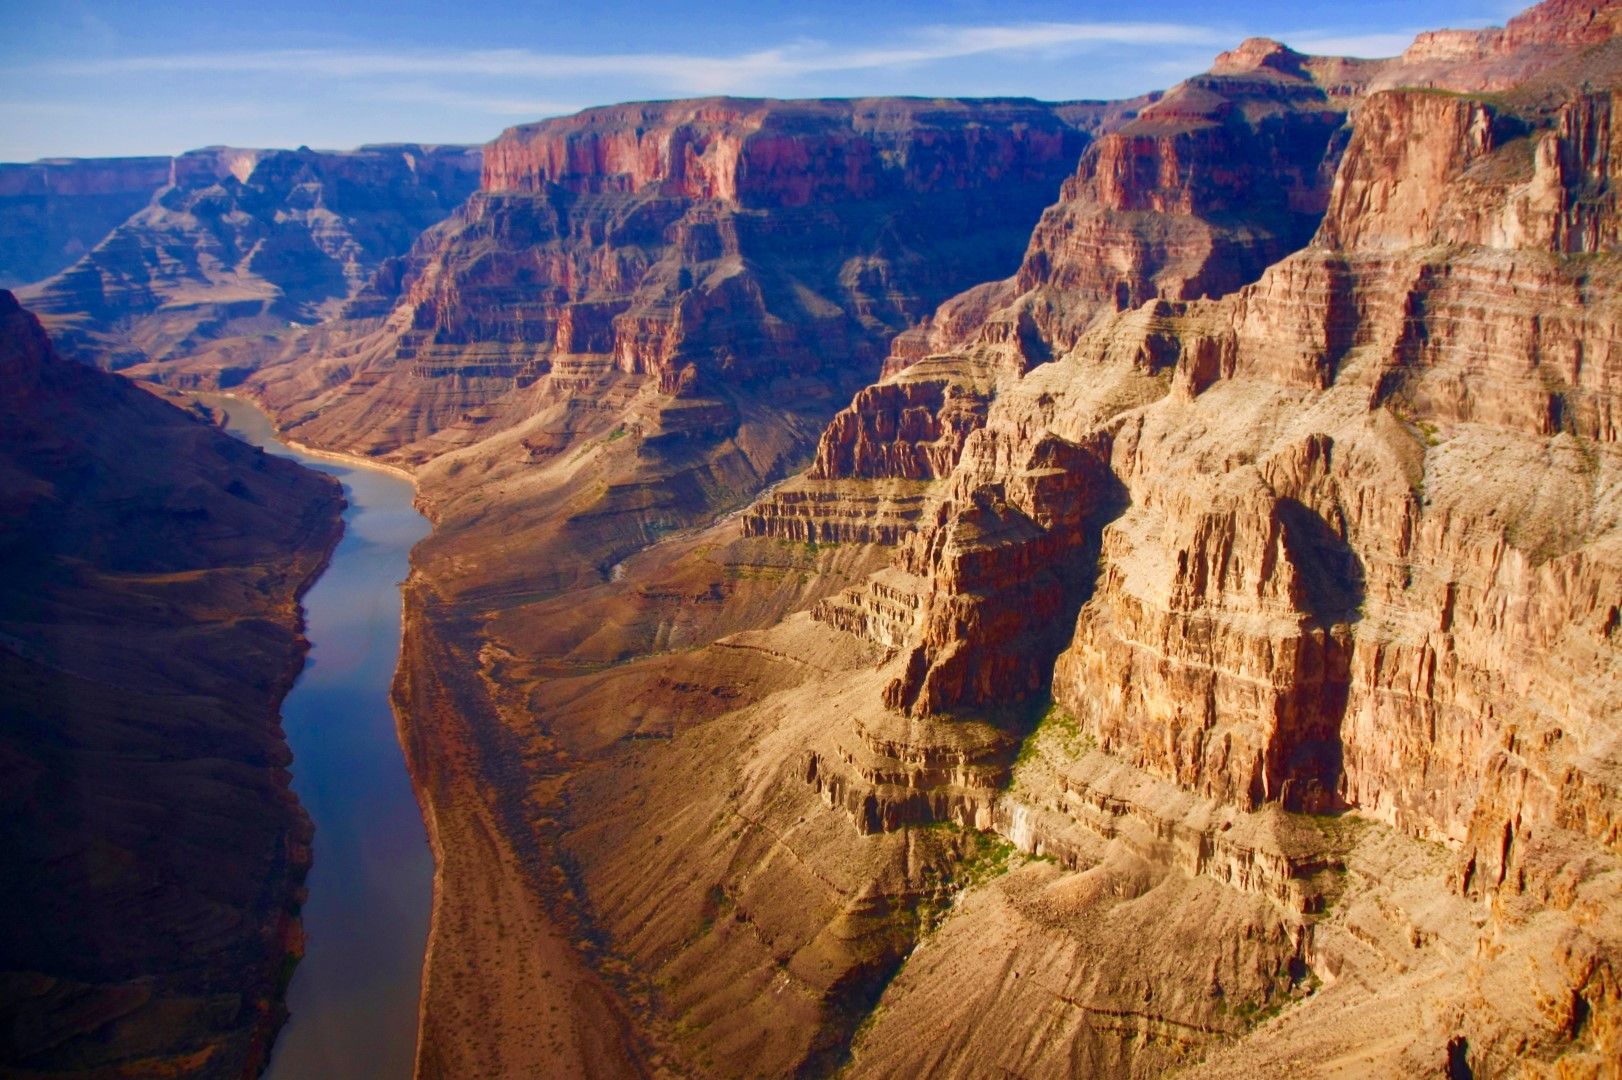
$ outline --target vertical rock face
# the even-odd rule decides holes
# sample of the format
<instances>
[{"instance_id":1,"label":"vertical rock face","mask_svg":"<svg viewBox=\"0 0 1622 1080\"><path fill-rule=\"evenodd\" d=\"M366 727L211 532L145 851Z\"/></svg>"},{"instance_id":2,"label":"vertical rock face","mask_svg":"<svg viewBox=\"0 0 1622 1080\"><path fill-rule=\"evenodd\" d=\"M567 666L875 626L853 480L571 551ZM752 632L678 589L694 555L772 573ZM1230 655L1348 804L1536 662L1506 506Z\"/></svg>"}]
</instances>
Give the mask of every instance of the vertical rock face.
<instances>
[{"instance_id":1,"label":"vertical rock face","mask_svg":"<svg viewBox=\"0 0 1622 1080\"><path fill-rule=\"evenodd\" d=\"M0 287L11 288L42 280L74 263L119 224L147 204L152 194L168 182L170 159L162 157L108 159L53 159L24 164L0 164L0 283Z\"/></svg>"},{"instance_id":2,"label":"vertical rock face","mask_svg":"<svg viewBox=\"0 0 1622 1080\"><path fill-rule=\"evenodd\" d=\"M1223 295L1255 279L1266 266L1307 241L1321 216L1339 146L1331 138L1344 122L1345 98L1325 87L1303 57L1274 42L1258 40L1220 58L1212 72L1180 84L1125 125L1099 138L1066 183L1060 202L1043 214L1018 273L1003 289L1005 298L1018 297L1048 347L1067 348L1096 311L1136 308L1152 298L1181 299Z\"/></svg>"},{"instance_id":3,"label":"vertical rock face","mask_svg":"<svg viewBox=\"0 0 1622 1080\"><path fill-rule=\"evenodd\" d=\"M1167 501L1160 531L1110 531L1098 599L1085 609L1076 642L1053 673L1055 699L1087 715L1100 747L1212 799L1252 808L1278 801L1291 809L1330 809L1336 805L1341 764L1340 727L1347 697L1351 643L1347 621L1360 601L1360 572L1341 538L1298 499L1282 496L1254 471L1247 470L1219 485L1199 484ZM1308 452L1326 458L1327 440L1315 439Z\"/></svg>"},{"instance_id":4,"label":"vertical rock face","mask_svg":"<svg viewBox=\"0 0 1622 1080\"><path fill-rule=\"evenodd\" d=\"M480 438L535 413L537 402L569 393L581 374L598 372L644 384L661 399L703 400L762 391L775 380L815 379L797 394L847 393L876 372L888 341L950 295L998 268L1013 268L1032 224L1087 139L1081 127L1113 114L1107 108L1027 102L884 99L798 102L710 99L610 107L511 130L487 148L482 189L451 222L425 239L411 259L404 298L379 334L357 345L321 386L286 372L265 372L254 381L273 405L324 393L324 416L301 427L304 438L419 459ZM684 426L686 409L663 401L647 431Z\"/></svg>"},{"instance_id":5,"label":"vertical rock face","mask_svg":"<svg viewBox=\"0 0 1622 1080\"><path fill-rule=\"evenodd\" d=\"M482 189L488 192L541 192L555 186L576 194L609 192L628 194L655 188L667 196L735 203L742 207L783 208L908 192L919 195L935 191L980 187L999 181L1040 182L1048 175L1050 163L1072 157L1077 145L1066 112L1030 102L926 102L902 99L813 102L777 102L711 99L700 101L615 106L511 130L493 145L484 167Z\"/></svg>"},{"instance_id":6,"label":"vertical rock face","mask_svg":"<svg viewBox=\"0 0 1622 1080\"><path fill-rule=\"evenodd\" d=\"M1538 72L1588 49L1611 42L1622 21L1613 3L1590 0L1555 0L1535 5L1509 21L1505 27L1471 31L1440 30L1420 34L1399 61L1375 80L1375 87L1420 86L1469 91L1498 91L1521 84Z\"/></svg>"},{"instance_id":7,"label":"vertical rock face","mask_svg":"<svg viewBox=\"0 0 1622 1080\"><path fill-rule=\"evenodd\" d=\"M72 266L22 293L31 307L46 316L60 340L91 353L111 355L116 366L187 353L210 339L232 333L268 331L333 315L366 287L387 289L372 279L387 259L405 254L420 232L446 216L475 187L480 157L465 147L376 146L346 153L210 148L172 158L148 202Z\"/></svg>"},{"instance_id":8,"label":"vertical rock face","mask_svg":"<svg viewBox=\"0 0 1622 1080\"><path fill-rule=\"evenodd\" d=\"M1482 99L1409 91L1377 93L1365 106L1357 131L1353 167L1339 178L1324 226L1324 243L1349 250L1376 251L1436 244L1460 244L1499 249L1527 249L1570 254L1605 252L1616 246L1611 143L1615 127L1612 91L1584 92L1540 109L1518 109Z\"/></svg>"},{"instance_id":9,"label":"vertical rock face","mask_svg":"<svg viewBox=\"0 0 1622 1080\"><path fill-rule=\"evenodd\" d=\"M1374 833L1350 848L1314 843L1324 859L1367 868L1307 904L1327 906L1290 962L1325 981L1396 972L1440 1018L1363 1051L1400 1069L1455 1057L1476 1070L1605 1070L1616 1057L1618 937L1580 912L1617 909L1619 771L1612 745L1622 659L1610 614L1622 592L1615 499L1619 373L1612 100L1618 70L1609 44L1575 57L1543 49L1550 42L1593 43L1550 4L1450 75L1454 85L1492 85L1498 71L1546 69L1524 88L1492 97L1410 90L1378 91L1357 105L1314 241L1225 298L1097 316L1058 361L1000 381L945 486L953 494L975 474L1009 483L1022 453L974 454L980 439L1011 440L1027 454L1055 435L1076 443L1108 435L1107 471L1126 491L1102 534L1098 577L1052 670L1052 696L1075 725L1071 740L1047 735L994 815L1005 835L1098 877L1122 874L1118 855L1091 846L1141 816L1162 839L1184 822L1205 852L1220 841L1209 814L1267 815L1269 805L1391 825L1382 844L1439 843L1448 854L1425 888L1449 893L1454 914L1439 920L1377 880ZM1287 1060L1329 1060L1357 1041L1343 1032L1396 1007L1376 985L1340 982L1206 1065L1210 1074L1233 1075ZM942 966L900 976L887 1013L857 1051L882 1071L972 1058L906 1057L904 1027L942 1006ZM1027 919L1065 896L1062 880L1005 891ZM1130 363L1162 377L1138 397L1103 393ZM1151 1014L1191 1025L1223 1023L1219 1012L1189 1001ZM1114 1037L1098 1025L1075 1036L1091 1061L1107 1060ZM1084 970L1028 956L1041 975L1076 986ZM1411 956L1397 961L1377 941L1406 924ZM985 519L939 495L950 531ZM919 618L900 642L930 655L929 621ZM1145 1053L1113 1072L1154 1071L1173 1059ZM952 576L930 568L912 588L927 596ZM1580 13L1584 28L1615 16L1606 5ZM1187 796L1201 809L1165 816L1162 807ZM1112 991L1093 987L1083 1000L1114 1008ZM1160 976L1149 988L1158 1002L1177 982ZM1148 842L1133 849L1153 866L1163 859ZM1068 934L1034 929L1053 949ZM910 660L894 689L925 668ZM1007 347L981 332L980 352ZM903 549L933 531L929 516ZM1195 877L1228 872L1195 862Z\"/></svg>"},{"instance_id":10,"label":"vertical rock face","mask_svg":"<svg viewBox=\"0 0 1622 1080\"><path fill-rule=\"evenodd\" d=\"M56 356L36 319L0 290L0 560L8 570L0 587L0 1009L0 1070L8 1075L241 1077L258 1074L285 1014L280 995L302 945L296 917L309 858L310 824L288 787L288 755L276 712L301 663L296 595L315 575L338 536L339 485L246 445L124 380Z\"/></svg>"},{"instance_id":11,"label":"vertical rock face","mask_svg":"<svg viewBox=\"0 0 1622 1080\"><path fill-rule=\"evenodd\" d=\"M1293 1061L1351 1061L1392 1073L1440 1068L1604 1076L1618 1057L1622 768L1614 747L1622 663L1615 610L1622 593L1616 404L1622 385L1613 140L1616 5L1545 5L1444 63L1434 38L1393 63L1335 66L1252 41L1088 149L1061 205L1043 217L1019 276L951 300L824 432L815 469L745 514L746 528L791 538L810 495L834 537L842 503L905 482L916 510L888 568L814 608L816 620L879 649L877 703L829 714L803 776L863 834L934 820L989 825L1069 872L1027 871L984 893L936 957L906 963L856 1050L856 1071L895 1075L935 1070L1160 1074L1200 1046L1208 1075L1247 1075ZM1097 225L1095 254L1055 256L1090 223L1134 221L1139 237L1211 214L1229 228L1242 202L1186 132L1133 142L1132 134L1206 85L1257 76L1328 104L1317 174L1249 144L1243 167L1283 166L1259 207L1299 207L1310 226L1222 285L1190 287L1171 252ZM1050 685L1056 708L1007 774L981 724ZM1154 971L1137 950L1075 928L1134 925L1150 911L1196 976ZM1079 1011L1061 1038L1008 1045L1000 1034L1063 1003ZM964 957L998 941L999 991L964 1003ZM1231 1009L1249 996L1284 1014L1256 1031ZM917 1039L916 1031L944 1023L971 1033L948 1050ZM1202 940L1245 940L1243 976ZM1170 267L1138 291L1117 266ZM1431 75L1453 91L1374 88ZM1227 273L1247 258L1230 246L1209 263ZM1199 931L1166 914L1186 907L1206 920ZM1400 1033L1369 1038L1401 1015Z\"/></svg>"}]
</instances>

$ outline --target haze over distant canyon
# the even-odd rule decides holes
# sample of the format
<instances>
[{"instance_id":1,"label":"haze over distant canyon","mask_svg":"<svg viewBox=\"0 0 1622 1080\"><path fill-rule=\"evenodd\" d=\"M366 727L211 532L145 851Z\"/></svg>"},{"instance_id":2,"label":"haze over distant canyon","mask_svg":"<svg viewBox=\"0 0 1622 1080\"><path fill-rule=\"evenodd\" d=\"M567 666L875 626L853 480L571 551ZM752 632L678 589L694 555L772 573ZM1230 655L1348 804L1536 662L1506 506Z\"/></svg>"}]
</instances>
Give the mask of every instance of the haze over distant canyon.
<instances>
[{"instance_id":1,"label":"haze over distant canyon","mask_svg":"<svg viewBox=\"0 0 1622 1080\"><path fill-rule=\"evenodd\" d=\"M1266 37L1234 42L1204 73L1134 99L709 97L610 105L511 127L481 147L391 142L348 151L240 149L0 165L0 615L0 1068L18 1077L254 1077L272 1063L313 910L328 822L300 807L300 778L344 772L317 741L290 752L278 712L310 644L297 600L334 557L345 499L336 482L222 432L219 393L260 407L290 447L408 476L433 531L412 549L391 705L435 868L413 1067L419 1076L1612 1077L1622 1075L1622 161L1622 0L1546 0L1493 29L1427 31L1389 60L1312 56Z\"/></svg>"}]
</instances>

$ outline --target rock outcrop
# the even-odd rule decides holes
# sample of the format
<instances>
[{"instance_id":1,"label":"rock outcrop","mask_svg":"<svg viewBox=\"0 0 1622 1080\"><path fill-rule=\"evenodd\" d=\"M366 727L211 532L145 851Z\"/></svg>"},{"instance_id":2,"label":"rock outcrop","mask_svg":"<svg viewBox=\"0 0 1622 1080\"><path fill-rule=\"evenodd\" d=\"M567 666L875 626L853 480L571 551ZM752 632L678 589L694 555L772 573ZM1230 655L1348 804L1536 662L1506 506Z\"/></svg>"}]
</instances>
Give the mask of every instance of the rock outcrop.
<instances>
[{"instance_id":1,"label":"rock outcrop","mask_svg":"<svg viewBox=\"0 0 1622 1080\"><path fill-rule=\"evenodd\" d=\"M1434 1069L1603 1075L1617 1054L1616 935L1592 920L1618 903L1616 689L1622 666L1609 614L1622 590L1614 499L1618 371L1611 104L1619 70L1606 43L1578 57L1547 48L1564 7L1549 4L1515 26L1544 28L1515 62L1543 72L1504 96L1385 90L1358 104L1315 240L1221 301L1164 303L1095 318L1061 359L1002 382L946 485L1015 481L1022 454L971 455L980 439L1036 450L1044 439L1108 438L1107 470L1125 489L1116 518L1102 528L1100 569L1051 675L1054 706L992 813L999 832L1078 875L1026 872L989 893L941 954L904 968L855 1054L859 1073L1004 1067L1026 1073L1078 1068L1141 1076L1207 1058L1194 1072L1231 1076L1308 1060L1394 1073ZM1177 893L1200 914L1200 928L1163 925L1183 963L1200 955L1196 979L1152 972L1109 937L1080 940L1066 926L1101 919L1126 927ZM1000 1048L976 1035L943 1049L908 1034L925 1016L989 1034L1056 995L1074 1008L1053 1041ZM1005 933L1005 964L1026 977L994 997L949 1000L953 956ZM1273 985L1251 983L1195 942L1204 935L1247 940L1246 954ZM1163 377L1141 396L1106 403L1103 387L1135 366ZM1452 71L1454 84L1494 87L1500 65ZM932 637L920 620L898 646L929 649ZM1249 1014L1281 1014L1250 1034Z\"/></svg>"},{"instance_id":2,"label":"rock outcrop","mask_svg":"<svg viewBox=\"0 0 1622 1080\"><path fill-rule=\"evenodd\" d=\"M984 274L1015 266L1031 227L1094 128L1123 116L1119 108L1012 101L867 100L795 102L713 99L617 106L513 129L487 147L482 188L451 222L423 239L403 275L404 298L382 330L316 363L266 368L247 384L305 439L418 462L523 422L550 402L580 397L582 385L647 387L647 408L634 424L639 432L714 440L740 424L739 394L806 401L817 415L875 375L890 338Z\"/></svg>"},{"instance_id":3,"label":"rock outcrop","mask_svg":"<svg viewBox=\"0 0 1622 1080\"><path fill-rule=\"evenodd\" d=\"M302 945L297 917L309 856L310 824L291 791L277 708L302 663L297 595L315 576L338 536L338 484L251 447L121 378L58 357L34 317L0 290L0 560L7 569L0 593L0 968L0 1070L11 1076L257 1076L286 1013L281 997Z\"/></svg>"},{"instance_id":4,"label":"rock outcrop","mask_svg":"<svg viewBox=\"0 0 1622 1080\"><path fill-rule=\"evenodd\" d=\"M421 232L449 214L475 187L480 155L470 148L401 145L332 152L208 148L167 160L164 177L136 211L66 270L23 291L21 297L45 319L59 344L95 362L118 367L184 355L219 337L269 334L339 314L352 298L389 291L389 261L405 254Z\"/></svg>"},{"instance_id":5,"label":"rock outcrop","mask_svg":"<svg viewBox=\"0 0 1622 1080\"><path fill-rule=\"evenodd\" d=\"M587 589L528 599L486 568L496 548L428 545L424 576L476 617L485 722L537 758L534 802L509 808L568 854L567 910L585 913L608 950L598 963L659 1050L701 1072L818 1068L850 1038L852 1075L1267 1073L1304 1061L1351 1072L1605 1075L1618 1050L1618 699L1617 340L1611 93L1620 76L1608 38L1584 51L1557 3L1517 23L1513 42L1447 68L1454 90L1377 88L1418 62L1325 62L1254 41L1090 147L1015 278L970 290L897 339L883 375L824 429L813 466L739 514L614 564ZM707 553L722 544L757 568L795 555L807 580L841 551L844 581L735 585ZM587 667L632 610L666 627L683 618L679 647ZM1246 184L1262 192L1254 224L1215 164L1236 146ZM446 500L445 520L465 538L514 520ZM1107 248L1063 247L1075 221L1095 222ZM1183 250L1138 241L1179 230L1204 238ZM453 455L426 468L427 490L450 483ZM590 611L615 614L594 636Z\"/></svg>"}]
</instances>

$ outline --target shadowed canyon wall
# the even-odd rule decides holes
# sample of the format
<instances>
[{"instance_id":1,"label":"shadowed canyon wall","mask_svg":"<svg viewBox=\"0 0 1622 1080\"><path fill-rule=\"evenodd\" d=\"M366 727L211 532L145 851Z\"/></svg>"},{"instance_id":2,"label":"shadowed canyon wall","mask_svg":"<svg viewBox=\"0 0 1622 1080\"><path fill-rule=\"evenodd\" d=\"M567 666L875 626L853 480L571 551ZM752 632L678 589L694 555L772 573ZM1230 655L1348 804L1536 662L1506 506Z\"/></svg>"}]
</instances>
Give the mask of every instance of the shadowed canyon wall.
<instances>
[{"instance_id":1,"label":"shadowed canyon wall","mask_svg":"<svg viewBox=\"0 0 1622 1080\"><path fill-rule=\"evenodd\" d=\"M102 366L118 367L188 353L215 338L270 335L337 314L364 290L388 290L388 260L404 254L423 230L443 218L467 197L476 183L480 155L469 148L403 145L334 152L209 148L162 160L162 175L128 216L92 238L87 230L80 239L94 246L65 269L20 291L21 298L43 317L59 344ZM84 161L70 165L5 166L0 178L22 187L12 204L0 202L0 212L21 213L35 187L50 193L44 211L64 220L87 212L84 195L69 199L62 191L76 182L85 187L109 174L108 186L133 186L126 170ZM7 271L21 273L20 255L7 255ZM151 159L140 159L149 180Z\"/></svg>"},{"instance_id":2,"label":"shadowed canyon wall","mask_svg":"<svg viewBox=\"0 0 1622 1080\"><path fill-rule=\"evenodd\" d=\"M37 320L0 291L0 558L7 569L0 591L0 902L5 971L0 972L0 1070L14 1076L243 1076L256 1074L286 1013L280 998L302 944L296 915L309 856L310 824L288 787L288 754L276 712L303 659L296 596L314 577L337 538L341 498L336 483L252 448L117 376L56 356Z\"/></svg>"},{"instance_id":3,"label":"shadowed canyon wall","mask_svg":"<svg viewBox=\"0 0 1622 1080\"><path fill-rule=\"evenodd\" d=\"M0 271L0 287L13 288L45 279L75 262L122 222L146 205L154 192L169 182L170 159L163 156L114 159L54 159L25 164L0 164L0 248L6 252Z\"/></svg>"}]
</instances>

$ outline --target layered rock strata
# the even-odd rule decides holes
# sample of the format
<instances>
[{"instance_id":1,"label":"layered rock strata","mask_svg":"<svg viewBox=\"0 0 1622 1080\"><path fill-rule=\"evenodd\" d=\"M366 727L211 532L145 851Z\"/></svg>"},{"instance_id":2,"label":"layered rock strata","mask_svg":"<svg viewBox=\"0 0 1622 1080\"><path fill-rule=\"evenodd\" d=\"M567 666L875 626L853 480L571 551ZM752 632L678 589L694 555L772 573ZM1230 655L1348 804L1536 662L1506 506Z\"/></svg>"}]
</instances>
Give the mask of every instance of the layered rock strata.
<instances>
[{"instance_id":1,"label":"layered rock strata","mask_svg":"<svg viewBox=\"0 0 1622 1080\"><path fill-rule=\"evenodd\" d=\"M277 708L302 663L297 595L317 574L338 535L339 485L253 448L124 380L56 356L37 320L0 291L0 555L8 571L0 587L0 909L0 1071L17 1076L248 1077L261 1071L286 1012L280 996L303 945L297 918L309 856L310 824L291 791Z\"/></svg>"},{"instance_id":2,"label":"layered rock strata","mask_svg":"<svg viewBox=\"0 0 1622 1080\"><path fill-rule=\"evenodd\" d=\"M856 1071L883 1075L992 1068L1146 1075L1176 1066L1226 1076L1307 1060L1363 1070L1603 1075L1616 1054L1616 938L1598 914L1618 904L1615 763L1608 759L1619 665L1610 612L1622 590L1614 508L1617 300L1609 267L1612 169L1609 145L1613 66L1605 89L1543 75L1507 99L1404 90L1377 93L1359 107L1315 241L1222 302L1163 304L1095 322L1064 359L1001 385L974 440L1109 437L1108 469L1127 491L1126 510L1103 529L1100 575L1053 670L1054 710L994 811L997 827L1025 850L1056 859L1071 875L1026 870L994 889L929 960L905 967L856 1051ZM1212 955L1198 940L1242 935L1250 974L1199 966L1197 979L1144 967L1108 938L1076 938L1069 920L1132 926L1176 892L1200 922L1159 926L1181 960ZM960 958L967 940L1007 940L1000 994L962 1000ZM1150 400L1099 413L1099 387L1136 356L1165 373ZM980 1038L1057 999L1067 1005L1050 1036L1021 1046ZM967 1027L965 1038L945 1046L909 1034L925 1015ZM1580 60L1589 79L1610 53L1603 45ZM982 467L964 452L950 483ZM1009 483L1021 459L1009 453L998 476Z\"/></svg>"},{"instance_id":3,"label":"layered rock strata","mask_svg":"<svg viewBox=\"0 0 1622 1080\"><path fill-rule=\"evenodd\" d=\"M168 182L171 160L162 156L106 159L48 159L30 163L0 164L0 287L13 288L43 280L68 267L99 243L109 232L147 204L153 193Z\"/></svg>"},{"instance_id":4,"label":"layered rock strata","mask_svg":"<svg viewBox=\"0 0 1622 1080\"><path fill-rule=\"evenodd\" d=\"M506 719L585 758L559 823L580 900L631 970L658 973L646 994L627 970L620 987L665 1048L699 1070L765 1061L772 1071L822 1060L811 1042L749 1040L756 992L794 1001L799 1022L842 1033L839 973L896 974L853 1046L853 1075L1254 1073L1308 1060L1351 1071L1604 1074L1617 1046L1615 764L1607 758L1617 679L1613 322L1608 90L1568 83L1545 49L1545 74L1510 98L1388 90L1362 100L1328 148L1312 243L1210 299L1150 293L1119 311L1107 291L1053 287L1079 313L1063 336L984 288L955 304L825 431L814 467L741 515L748 542L890 548L890 565L775 626L584 677L553 670ZM966 848L877 864L965 826L997 830L1021 852L981 861ZM488 624L511 658L488 662L492 681L528 668L519 620L507 613ZM763 865L797 883L792 909L749 868ZM868 876L861 922L848 907L853 865ZM1293 61L1255 45L1223 65ZM1047 690L1057 705L1019 748ZM653 860L668 883L653 886L630 869Z\"/></svg>"},{"instance_id":5,"label":"layered rock strata","mask_svg":"<svg viewBox=\"0 0 1622 1080\"><path fill-rule=\"evenodd\" d=\"M885 247L894 308L829 285L825 250L754 246L764 233L843 213L874 175L916 196L921 119L885 131L911 149L874 174L850 134L868 106L762 104L757 133L715 102L625 107L513 133L490 159L498 185L410 259L404 303L378 337L256 372L249 383L306 436L416 464L437 532L417 553L399 698L442 863L424 1011L423 1075L456 1075L489 1061L514 1070L889 1075L1411 1074L1607 1075L1618 1055L1617 639L1616 362L1610 5L1556 0L1444 63L1434 40L1391 62L1320 61L1256 40L1119 128L1102 124L1013 276L925 307ZM824 428L846 366L807 344L826 339L876 371L897 312L883 377ZM720 516L805 456L821 431L813 467L732 517ZM1390 88L1429 70L1451 90Z\"/></svg>"},{"instance_id":6,"label":"layered rock strata","mask_svg":"<svg viewBox=\"0 0 1622 1080\"><path fill-rule=\"evenodd\" d=\"M450 224L423 239L402 278L404 297L381 331L318 363L264 371L248 384L304 438L419 462L514 426L554 401L577 396L582 376L648 389L649 400L637 430L714 440L739 428L739 394L802 402L824 418L832 402L874 377L889 338L995 267L1015 267L1029 231L1093 129L1124 119L1122 108L1026 102L889 99L794 102L714 99L615 106L511 130L490 145L480 191Z\"/></svg>"},{"instance_id":7,"label":"layered rock strata","mask_svg":"<svg viewBox=\"0 0 1622 1080\"><path fill-rule=\"evenodd\" d=\"M388 292L387 260L404 255L422 231L448 215L475 188L480 154L470 148L402 145L333 152L209 148L169 159L164 176L135 211L67 269L23 291L22 299L43 316L61 346L84 353L85 359L118 367L187 354L214 338L270 334L339 314L363 290Z\"/></svg>"}]
</instances>

